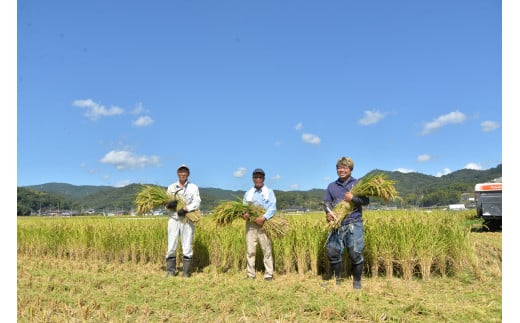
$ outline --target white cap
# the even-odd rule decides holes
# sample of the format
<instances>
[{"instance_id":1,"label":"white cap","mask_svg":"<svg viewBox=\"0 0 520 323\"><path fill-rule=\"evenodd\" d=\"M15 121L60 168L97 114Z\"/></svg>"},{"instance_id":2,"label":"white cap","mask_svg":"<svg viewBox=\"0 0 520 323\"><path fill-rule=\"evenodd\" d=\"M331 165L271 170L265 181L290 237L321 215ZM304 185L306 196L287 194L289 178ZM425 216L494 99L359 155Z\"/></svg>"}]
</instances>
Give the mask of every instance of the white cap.
<instances>
[{"instance_id":1,"label":"white cap","mask_svg":"<svg viewBox=\"0 0 520 323\"><path fill-rule=\"evenodd\" d=\"M189 168L186 164L182 164L178 167L177 171L178 171L183 168L187 169L189 173L190 169Z\"/></svg>"}]
</instances>

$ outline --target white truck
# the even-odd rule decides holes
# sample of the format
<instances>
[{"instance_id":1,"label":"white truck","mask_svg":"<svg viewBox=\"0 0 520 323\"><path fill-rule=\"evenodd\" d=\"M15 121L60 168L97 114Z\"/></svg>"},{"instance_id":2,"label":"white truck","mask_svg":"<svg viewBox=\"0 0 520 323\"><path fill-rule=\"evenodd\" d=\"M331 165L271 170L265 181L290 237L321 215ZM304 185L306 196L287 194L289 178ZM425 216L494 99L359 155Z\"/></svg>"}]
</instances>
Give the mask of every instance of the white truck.
<instances>
[{"instance_id":1,"label":"white truck","mask_svg":"<svg viewBox=\"0 0 520 323\"><path fill-rule=\"evenodd\" d=\"M479 183L475 185L474 194L475 192L475 201L477 213L476 216L484 220L484 225L488 230L493 231L501 229L502 225L502 183L486 182L488 183Z\"/></svg>"}]
</instances>

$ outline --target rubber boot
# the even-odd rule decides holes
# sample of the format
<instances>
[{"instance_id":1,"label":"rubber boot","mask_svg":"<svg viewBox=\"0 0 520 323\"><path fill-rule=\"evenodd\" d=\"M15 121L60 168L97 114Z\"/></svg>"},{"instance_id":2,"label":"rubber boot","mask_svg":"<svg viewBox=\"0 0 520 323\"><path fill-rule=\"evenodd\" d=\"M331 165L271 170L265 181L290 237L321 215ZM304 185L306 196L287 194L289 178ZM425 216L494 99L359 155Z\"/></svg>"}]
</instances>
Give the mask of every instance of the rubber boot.
<instances>
[{"instance_id":1,"label":"rubber boot","mask_svg":"<svg viewBox=\"0 0 520 323\"><path fill-rule=\"evenodd\" d=\"M352 265L353 275L353 288L356 289L362 289L361 280L363 269L363 262L359 264L354 264Z\"/></svg>"},{"instance_id":2,"label":"rubber boot","mask_svg":"<svg viewBox=\"0 0 520 323\"><path fill-rule=\"evenodd\" d=\"M192 260L193 259L184 257L183 260L183 273L182 277L190 277L190 269Z\"/></svg>"},{"instance_id":3,"label":"rubber boot","mask_svg":"<svg viewBox=\"0 0 520 323\"><path fill-rule=\"evenodd\" d=\"M174 276L177 274L176 269L176 257L170 257L166 259L166 264L167 272L166 277L173 276Z\"/></svg>"},{"instance_id":4,"label":"rubber boot","mask_svg":"<svg viewBox=\"0 0 520 323\"><path fill-rule=\"evenodd\" d=\"M336 285L340 285L341 283L341 272L342 264L340 261L339 263L331 264L331 269L334 276Z\"/></svg>"}]
</instances>

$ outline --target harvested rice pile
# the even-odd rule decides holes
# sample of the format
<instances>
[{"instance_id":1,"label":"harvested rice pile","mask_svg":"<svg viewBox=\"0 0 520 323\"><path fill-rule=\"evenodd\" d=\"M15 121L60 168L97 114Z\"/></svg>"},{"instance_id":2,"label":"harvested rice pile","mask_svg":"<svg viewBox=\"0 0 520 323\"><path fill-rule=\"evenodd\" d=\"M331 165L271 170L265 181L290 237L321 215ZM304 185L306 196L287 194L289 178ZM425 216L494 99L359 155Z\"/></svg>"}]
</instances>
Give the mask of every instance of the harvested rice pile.
<instances>
[{"instance_id":1,"label":"harvested rice pile","mask_svg":"<svg viewBox=\"0 0 520 323\"><path fill-rule=\"evenodd\" d=\"M399 197L394 185L395 181L388 179L386 175L373 173L364 177L353 187L351 191L353 195L381 198L386 203ZM327 223L330 229L338 229L342 221L353 209L353 202L347 202L343 200L335 206L332 211L336 216L336 220Z\"/></svg>"},{"instance_id":2,"label":"harvested rice pile","mask_svg":"<svg viewBox=\"0 0 520 323\"><path fill-rule=\"evenodd\" d=\"M243 204L242 201L226 201L222 202L214 208L213 212L215 216L216 225L225 225L229 224L238 218L243 219L242 214L249 213L250 216L249 221L254 221L257 217L261 216L265 213L265 209L261 206L250 204ZM272 238L281 238L290 228L289 220L277 214L276 214L268 220L264 222L263 227L264 231Z\"/></svg>"},{"instance_id":3,"label":"harvested rice pile","mask_svg":"<svg viewBox=\"0 0 520 323\"><path fill-rule=\"evenodd\" d=\"M155 209L159 207L165 207L171 201L175 199L174 196L168 194L166 189L159 186L147 185L137 194L135 202L137 207L137 213L142 214L148 213ZM185 204L181 197L177 196L177 210L181 209Z\"/></svg>"}]
</instances>

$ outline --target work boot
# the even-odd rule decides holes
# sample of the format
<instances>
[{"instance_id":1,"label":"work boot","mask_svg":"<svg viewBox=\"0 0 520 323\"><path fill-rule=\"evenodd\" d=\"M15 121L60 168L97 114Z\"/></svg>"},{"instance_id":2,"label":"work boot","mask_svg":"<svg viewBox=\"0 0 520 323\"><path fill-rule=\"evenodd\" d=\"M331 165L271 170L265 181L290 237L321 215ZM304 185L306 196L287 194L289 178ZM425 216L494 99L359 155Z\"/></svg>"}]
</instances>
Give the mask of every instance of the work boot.
<instances>
[{"instance_id":1,"label":"work boot","mask_svg":"<svg viewBox=\"0 0 520 323\"><path fill-rule=\"evenodd\" d=\"M341 272L342 264L340 261L339 263L331 264L331 268L333 275L335 279L335 282L338 287L341 283Z\"/></svg>"},{"instance_id":2,"label":"work boot","mask_svg":"<svg viewBox=\"0 0 520 323\"><path fill-rule=\"evenodd\" d=\"M353 288L356 289L362 289L361 280L363 269L363 262L359 263L361 264L356 264L352 265L353 275Z\"/></svg>"},{"instance_id":3,"label":"work boot","mask_svg":"<svg viewBox=\"0 0 520 323\"><path fill-rule=\"evenodd\" d=\"M183 260L183 273L182 277L190 277L190 270L192 259L190 258L184 257Z\"/></svg>"},{"instance_id":4,"label":"work boot","mask_svg":"<svg viewBox=\"0 0 520 323\"><path fill-rule=\"evenodd\" d=\"M166 277L173 276L174 276L177 274L176 269L176 257L170 257L166 259L166 266L167 272Z\"/></svg>"}]
</instances>

